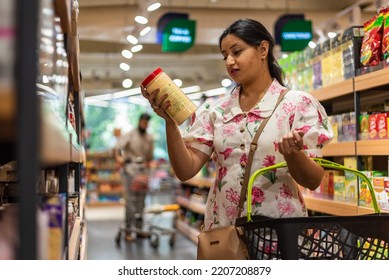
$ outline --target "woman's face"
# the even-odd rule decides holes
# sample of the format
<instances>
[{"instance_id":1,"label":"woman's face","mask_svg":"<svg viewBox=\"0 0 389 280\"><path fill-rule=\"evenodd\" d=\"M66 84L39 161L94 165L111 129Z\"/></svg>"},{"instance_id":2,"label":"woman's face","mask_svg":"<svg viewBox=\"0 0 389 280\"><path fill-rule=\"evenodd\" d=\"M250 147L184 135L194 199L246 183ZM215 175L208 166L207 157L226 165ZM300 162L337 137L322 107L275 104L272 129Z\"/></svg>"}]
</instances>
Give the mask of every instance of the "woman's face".
<instances>
[{"instance_id":1,"label":"woman's face","mask_svg":"<svg viewBox=\"0 0 389 280\"><path fill-rule=\"evenodd\" d=\"M255 81L260 77L260 73L262 73L267 64L265 63L267 54L267 50L263 51L262 44L258 47L254 47L248 44L244 41L235 35L229 34L221 41L221 52L224 58L225 63L227 71L229 75L236 83L241 84L247 84L251 83Z\"/></svg>"}]
</instances>

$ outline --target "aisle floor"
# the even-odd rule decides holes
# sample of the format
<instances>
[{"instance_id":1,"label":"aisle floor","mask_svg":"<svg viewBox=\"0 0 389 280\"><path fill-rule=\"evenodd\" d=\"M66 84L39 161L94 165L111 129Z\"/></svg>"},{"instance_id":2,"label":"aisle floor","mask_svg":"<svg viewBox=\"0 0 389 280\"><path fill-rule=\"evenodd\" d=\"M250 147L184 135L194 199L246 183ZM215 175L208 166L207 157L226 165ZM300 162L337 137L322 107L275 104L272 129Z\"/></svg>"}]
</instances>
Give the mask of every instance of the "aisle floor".
<instances>
[{"instance_id":1,"label":"aisle floor","mask_svg":"<svg viewBox=\"0 0 389 280\"><path fill-rule=\"evenodd\" d=\"M153 248L149 239L137 239L131 242L126 242L122 237L118 247L115 241L118 231L124 220L124 206L109 207L103 206L101 207L87 207L85 213L87 224L88 239L87 252L87 259L92 260L192 260L196 259L196 245L190 240L178 231L175 230L173 226L174 212L164 212L160 214L147 214L146 219L148 222L152 218L157 219L158 225L175 231L175 240L173 248L169 244L170 235L160 235L159 244L157 248Z\"/></svg>"}]
</instances>

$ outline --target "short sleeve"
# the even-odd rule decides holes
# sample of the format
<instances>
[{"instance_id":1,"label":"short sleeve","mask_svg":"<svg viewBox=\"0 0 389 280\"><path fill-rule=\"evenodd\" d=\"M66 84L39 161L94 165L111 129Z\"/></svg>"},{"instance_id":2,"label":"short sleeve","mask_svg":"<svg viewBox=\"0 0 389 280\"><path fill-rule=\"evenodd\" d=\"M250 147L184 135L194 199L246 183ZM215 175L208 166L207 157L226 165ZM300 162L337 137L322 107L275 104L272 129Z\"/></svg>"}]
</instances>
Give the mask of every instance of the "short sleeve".
<instances>
[{"instance_id":1,"label":"short sleeve","mask_svg":"<svg viewBox=\"0 0 389 280\"><path fill-rule=\"evenodd\" d=\"M292 116L292 125L291 129L304 132L304 150L307 155L311 157L322 157L321 149L332 140L333 136L332 128L329 124L329 120L326 111L319 101L309 94L304 92L300 92L297 95L297 104L295 113Z\"/></svg>"},{"instance_id":2,"label":"short sleeve","mask_svg":"<svg viewBox=\"0 0 389 280\"><path fill-rule=\"evenodd\" d=\"M191 147L196 149L210 156L213 150L213 143L214 137L213 133L214 129L211 119L210 107L211 107L210 103L203 103L196 111L192 116L191 122L188 128L183 134L183 138L185 143L187 147Z\"/></svg>"}]
</instances>

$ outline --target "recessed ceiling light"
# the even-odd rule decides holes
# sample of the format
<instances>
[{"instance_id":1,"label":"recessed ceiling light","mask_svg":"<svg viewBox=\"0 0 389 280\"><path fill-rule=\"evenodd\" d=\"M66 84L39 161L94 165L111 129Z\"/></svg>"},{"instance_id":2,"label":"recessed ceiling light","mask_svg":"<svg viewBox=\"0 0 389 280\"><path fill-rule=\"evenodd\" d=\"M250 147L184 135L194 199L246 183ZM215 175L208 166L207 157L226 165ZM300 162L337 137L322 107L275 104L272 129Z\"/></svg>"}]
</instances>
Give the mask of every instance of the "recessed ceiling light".
<instances>
[{"instance_id":1,"label":"recessed ceiling light","mask_svg":"<svg viewBox=\"0 0 389 280\"><path fill-rule=\"evenodd\" d=\"M141 45L136 45L131 48L131 52L133 52L134 53L139 51L143 49L143 46Z\"/></svg>"},{"instance_id":2,"label":"recessed ceiling light","mask_svg":"<svg viewBox=\"0 0 389 280\"><path fill-rule=\"evenodd\" d=\"M148 6L147 10L151 12L152 11L154 11L161 7L161 3L157 2L152 4L149 6Z\"/></svg>"},{"instance_id":3,"label":"recessed ceiling light","mask_svg":"<svg viewBox=\"0 0 389 280\"><path fill-rule=\"evenodd\" d=\"M128 35L127 37L127 41L132 44L136 45L138 43L138 39L134 36L132 35Z\"/></svg>"},{"instance_id":4,"label":"recessed ceiling light","mask_svg":"<svg viewBox=\"0 0 389 280\"><path fill-rule=\"evenodd\" d=\"M148 23L148 19L146 17L142 16L136 16L135 19L136 22L140 24L146 24Z\"/></svg>"},{"instance_id":5,"label":"recessed ceiling light","mask_svg":"<svg viewBox=\"0 0 389 280\"><path fill-rule=\"evenodd\" d=\"M120 63L119 67L124 71L129 71L130 69L130 65L129 65L126 63Z\"/></svg>"},{"instance_id":6,"label":"recessed ceiling light","mask_svg":"<svg viewBox=\"0 0 389 280\"><path fill-rule=\"evenodd\" d=\"M132 80L127 78L128 79L124 79L122 83L122 86L125 88L130 88L133 84Z\"/></svg>"},{"instance_id":7,"label":"recessed ceiling light","mask_svg":"<svg viewBox=\"0 0 389 280\"><path fill-rule=\"evenodd\" d=\"M122 56L128 59L131 59L133 56L132 52L130 50L124 49L121 54L122 54Z\"/></svg>"}]
</instances>

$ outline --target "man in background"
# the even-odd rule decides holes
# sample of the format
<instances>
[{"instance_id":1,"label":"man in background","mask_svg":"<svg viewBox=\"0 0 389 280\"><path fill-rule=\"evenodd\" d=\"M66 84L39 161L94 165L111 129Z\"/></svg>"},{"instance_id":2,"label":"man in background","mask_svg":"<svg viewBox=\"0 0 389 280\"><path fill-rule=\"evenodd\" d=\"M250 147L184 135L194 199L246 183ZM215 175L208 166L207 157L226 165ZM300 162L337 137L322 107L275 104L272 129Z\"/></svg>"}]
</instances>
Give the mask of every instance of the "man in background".
<instances>
[{"instance_id":1,"label":"man in background","mask_svg":"<svg viewBox=\"0 0 389 280\"><path fill-rule=\"evenodd\" d=\"M126 204L125 219L125 226L126 240L131 241L135 239L135 236L140 238L149 237L149 233L142 230L143 222L143 215L145 204L145 199L148 189L148 173L151 161L153 160L154 138L147 131L150 118L150 114L144 113L139 116L138 127L126 133L119 138L114 150L115 159L121 169L122 179L125 190L125 200Z\"/></svg>"}]
</instances>

